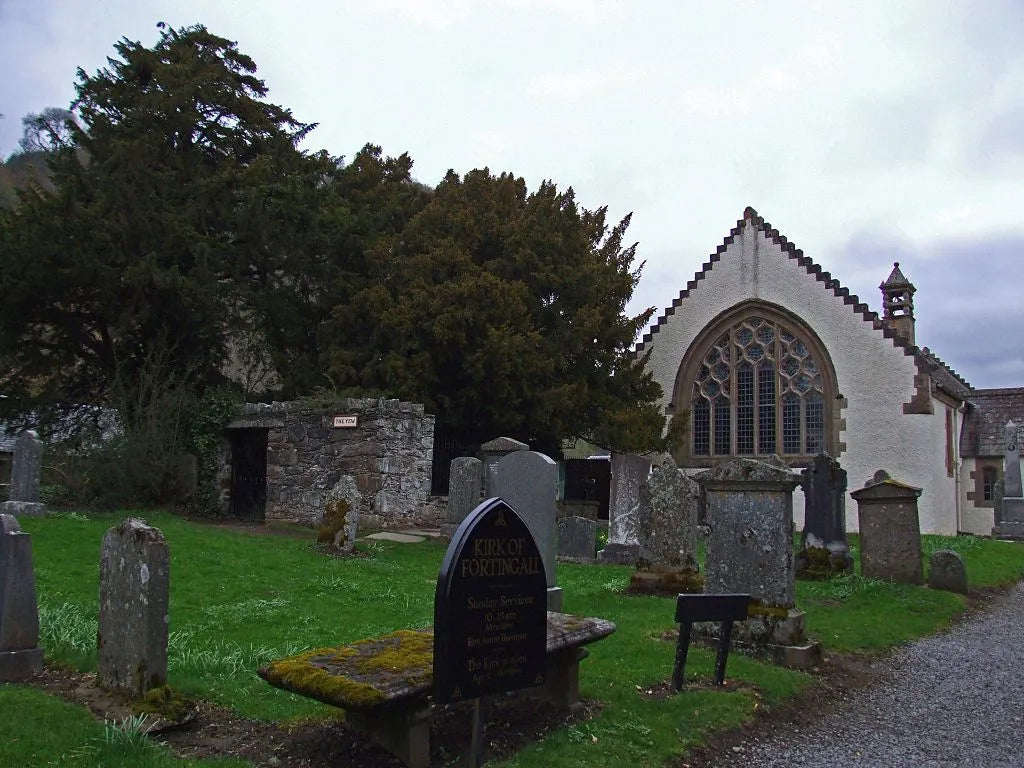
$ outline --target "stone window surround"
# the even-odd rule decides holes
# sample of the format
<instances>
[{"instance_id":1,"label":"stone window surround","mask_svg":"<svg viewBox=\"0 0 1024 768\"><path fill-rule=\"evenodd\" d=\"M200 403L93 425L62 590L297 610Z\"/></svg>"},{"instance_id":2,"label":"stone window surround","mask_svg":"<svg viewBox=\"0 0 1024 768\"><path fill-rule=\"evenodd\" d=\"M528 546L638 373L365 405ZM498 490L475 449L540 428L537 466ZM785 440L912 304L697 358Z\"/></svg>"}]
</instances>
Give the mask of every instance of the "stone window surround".
<instances>
[{"instance_id":1,"label":"stone window surround","mask_svg":"<svg viewBox=\"0 0 1024 768\"><path fill-rule=\"evenodd\" d=\"M720 314L705 326L690 345L678 369L674 385L672 402L665 411L670 415L683 415L687 420L682 446L673 453L679 466L708 467L736 458L735 454L715 456L694 456L691 449L693 436L690 421L692 414L690 404L694 379L709 350L722 335L749 317L759 317L774 323L784 325L806 345L821 372L824 415L824 437L821 448L838 460L847 447L838 437L845 428L845 421L841 415L848 402L837 390L835 369L830 356L816 333L800 318L781 306L760 300L749 300L739 303ZM783 458L792 465L802 467L814 457L806 454L787 454Z\"/></svg>"},{"instance_id":2,"label":"stone window surround","mask_svg":"<svg viewBox=\"0 0 1024 768\"><path fill-rule=\"evenodd\" d=\"M972 490L967 490L967 498L978 508L995 508L995 491L994 486L1002 477L1002 461L998 459L984 459L978 458L975 463L975 467L970 473ZM995 473L994 477L992 498L985 500L985 470L990 470Z\"/></svg>"}]
</instances>

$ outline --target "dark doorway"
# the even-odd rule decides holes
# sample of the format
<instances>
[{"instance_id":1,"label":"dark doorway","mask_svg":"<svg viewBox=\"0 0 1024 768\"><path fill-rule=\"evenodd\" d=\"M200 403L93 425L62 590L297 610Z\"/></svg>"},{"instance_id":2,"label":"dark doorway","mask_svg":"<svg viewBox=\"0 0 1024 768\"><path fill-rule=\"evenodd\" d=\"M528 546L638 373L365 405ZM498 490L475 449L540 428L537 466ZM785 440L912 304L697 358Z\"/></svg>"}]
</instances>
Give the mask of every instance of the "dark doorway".
<instances>
[{"instance_id":1,"label":"dark doorway","mask_svg":"<svg viewBox=\"0 0 1024 768\"><path fill-rule=\"evenodd\" d=\"M564 497L565 501L590 501L598 503L598 520L608 520L609 512L610 480L610 460L606 457L582 459L564 459L565 475Z\"/></svg>"},{"instance_id":2,"label":"dark doorway","mask_svg":"<svg viewBox=\"0 0 1024 768\"><path fill-rule=\"evenodd\" d=\"M451 429L438 422L435 426L432 460L431 495L447 495L449 491L450 465L453 459L462 456L476 456L480 447L480 442L475 436L463 431Z\"/></svg>"},{"instance_id":3,"label":"dark doorway","mask_svg":"<svg viewBox=\"0 0 1024 768\"><path fill-rule=\"evenodd\" d=\"M232 460L230 515L246 521L263 522L265 514L266 496L267 441L268 429L235 429L229 431Z\"/></svg>"}]
</instances>

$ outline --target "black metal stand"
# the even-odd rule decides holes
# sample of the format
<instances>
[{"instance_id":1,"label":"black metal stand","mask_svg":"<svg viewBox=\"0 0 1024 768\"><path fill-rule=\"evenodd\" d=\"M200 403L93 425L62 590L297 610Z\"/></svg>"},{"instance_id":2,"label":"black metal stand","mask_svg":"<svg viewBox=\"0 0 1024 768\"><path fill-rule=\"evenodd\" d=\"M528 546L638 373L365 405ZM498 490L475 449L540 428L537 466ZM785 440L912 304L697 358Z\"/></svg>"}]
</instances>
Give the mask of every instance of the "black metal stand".
<instances>
[{"instance_id":1,"label":"black metal stand","mask_svg":"<svg viewBox=\"0 0 1024 768\"><path fill-rule=\"evenodd\" d=\"M676 691L681 690L683 682L693 623L697 621L719 621L720 629L714 675L714 684L723 685L725 672L734 621L746 619L750 596L743 594L710 594L688 595L679 594L677 600L676 621L680 623L672 680L672 685Z\"/></svg>"}]
</instances>

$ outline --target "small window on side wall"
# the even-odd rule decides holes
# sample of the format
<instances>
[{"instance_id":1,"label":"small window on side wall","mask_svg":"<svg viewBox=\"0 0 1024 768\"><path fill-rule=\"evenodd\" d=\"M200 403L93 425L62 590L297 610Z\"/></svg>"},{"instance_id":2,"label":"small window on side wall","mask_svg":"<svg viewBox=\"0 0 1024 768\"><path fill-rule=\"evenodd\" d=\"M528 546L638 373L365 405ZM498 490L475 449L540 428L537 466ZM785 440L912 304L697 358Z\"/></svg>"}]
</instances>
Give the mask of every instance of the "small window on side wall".
<instances>
[{"instance_id":1,"label":"small window on side wall","mask_svg":"<svg viewBox=\"0 0 1024 768\"><path fill-rule=\"evenodd\" d=\"M998 470L993 467L987 466L982 468L982 499L986 502L995 502L995 494L996 484L998 480Z\"/></svg>"}]
</instances>

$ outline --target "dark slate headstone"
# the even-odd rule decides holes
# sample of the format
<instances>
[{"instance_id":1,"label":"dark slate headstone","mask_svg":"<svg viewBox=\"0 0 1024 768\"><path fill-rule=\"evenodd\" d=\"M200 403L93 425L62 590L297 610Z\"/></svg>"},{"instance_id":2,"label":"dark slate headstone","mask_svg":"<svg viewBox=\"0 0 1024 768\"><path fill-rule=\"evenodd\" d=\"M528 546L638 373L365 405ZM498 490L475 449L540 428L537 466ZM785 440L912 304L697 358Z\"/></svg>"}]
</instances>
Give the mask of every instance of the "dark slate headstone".
<instances>
[{"instance_id":1,"label":"dark slate headstone","mask_svg":"<svg viewBox=\"0 0 1024 768\"><path fill-rule=\"evenodd\" d=\"M121 691L135 697L166 682L167 664L169 576L169 551L162 532L139 519L129 517L119 526L108 529L101 546L97 684L104 689Z\"/></svg>"},{"instance_id":2,"label":"dark slate headstone","mask_svg":"<svg viewBox=\"0 0 1024 768\"><path fill-rule=\"evenodd\" d=\"M30 535L21 531L17 520L9 514L0 514L0 682L25 680L42 664L42 650L38 647L39 625L31 547Z\"/></svg>"},{"instance_id":3,"label":"dark slate headstone","mask_svg":"<svg viewBox=\"0 0 1024 768\"><path fill-rule=\"evenodd\" d=\"M917 500L923 490L892 479L884 470L878 470L866 486L849 494L858 502L861 572L861 576L902 583L923 584L923 572L919 517Z\"/></svg>"},{"instance_id":4,"label":"dark slate headstone","mask_svg":"<svg viewBox=\"0 0 1024 768\"><path fill-rule=\"evenodd\" d=\"M929 568L928 587L964 594L968 594L968 584L966 568L962 558L959 553L951 550L938 550L931 555Z\"/></svg>"},{"instance_id":5,"label":"dark slate headstone","mask_svg":"<svg viewBox=\"0 0 1024 768\"><path fill-rule=\"evenodd\" d=\"M514 508L530 527L543 559L549 592L548 609L556 611L561 610L561 590L556 586L557 520L557 495L558 471L557 464L546 455L532 451L516 451L502 458L497 466L493 487L496 496L501 498Z\"/></svg>"},{"instance_id":6,"label":"dark slate headstone","mask_svg":"<svg viewBox=\"0 0 1024 768\"><path fill-rule=\"evenodd\" d=\"M445 523L442 527L442 531L449 539L469 513L480 503L482 487L482 472L483 464L478 458L465 456L453 459L450 464L449 481L449 492Z\"/></svg>"},{"instance_id":7,"label":"dark slate headstone","mask_svg":"<svg viewBox=\"0 0 1024 768\"><path fill-rule=\"evenodd\" d=\"M39 501L39 492L43 444L34 431L28 430L21 434L15 444L9 488L9 500L0 507L0 512L18 516L43 516L47 508Z\"/></svg>"},{"instance_id":8,"label":"dark slate headstone","mask_svg":"<svg viewBox=\"0 0 1024 768\"><path fill-rule=\"evenodd\" d=\"M568 517L558 520L558 557L569 561L589 563L594 561L596 552L596 536L597 524L595 520L581 517Z\"/></svg>"},{"instance_id":9,"label":"dark slate headstone","mask_svg":"<svg viewBox=\"0 0 1024 768\"><path fill-rule=\"evenodd\" d=\"M825 453L819 453L803 471L803 488L805 500L804 526L801 537L801 549L796 558L797 576L809 578L823 578L838 573L847 572L853 567L846 536L845 513L845 503L847 484L847 474L835 459Z\"/></svg>"},{"instance_id":10,"label":"dark slate headstone","mask_svg":"<svg viewBox=\"0 0 1024 768\"><path fill-rule=\"evenodd\" d=\"M473 510L456 531L440 569L435 596L433 673L435 701L449 702L538 685L544 683L547 633L546 582L542 558L529 526L511 506L501 499L489 499Z\"/></svg>"}]
</instances>

